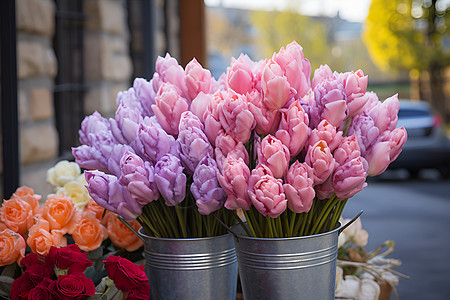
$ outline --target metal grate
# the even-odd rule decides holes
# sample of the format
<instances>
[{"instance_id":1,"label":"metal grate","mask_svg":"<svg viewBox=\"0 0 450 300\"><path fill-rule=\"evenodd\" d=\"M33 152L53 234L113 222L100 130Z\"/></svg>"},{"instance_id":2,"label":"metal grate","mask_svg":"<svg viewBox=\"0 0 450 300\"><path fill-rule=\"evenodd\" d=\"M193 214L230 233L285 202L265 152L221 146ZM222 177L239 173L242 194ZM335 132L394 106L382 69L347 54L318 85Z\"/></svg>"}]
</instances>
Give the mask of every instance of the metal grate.
<instances>
[{"instance_id":1,"label":"metal grate","mask_svg":"<svg viewBox=\"0 0 450 300\"><path fill-rule=\"evenodd\" d=\"M59 154L60 158L68 159L72 158L71 147L78 145L78 131L82 120L84 116L84 94L87 89L84 79L84 20L88 17L83 11L83 0L55 0L56 6L56 15L54 45L55 52L58 62L58 71L55 82L54 95L55 120L59 138Z\"/></svg>"}]
</instances>

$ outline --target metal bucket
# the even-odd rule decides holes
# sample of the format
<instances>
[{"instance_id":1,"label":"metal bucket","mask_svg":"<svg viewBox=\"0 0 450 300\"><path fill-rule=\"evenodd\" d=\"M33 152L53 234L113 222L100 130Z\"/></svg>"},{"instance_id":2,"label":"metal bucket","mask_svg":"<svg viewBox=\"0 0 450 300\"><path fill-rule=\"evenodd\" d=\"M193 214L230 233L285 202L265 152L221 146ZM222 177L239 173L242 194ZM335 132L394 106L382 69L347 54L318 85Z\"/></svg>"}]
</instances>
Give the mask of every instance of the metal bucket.
<instances>
[{"instance_id":1,"label":"metal bucket","mask_svg":"<svg viewBox=\"0 0 450 300\"><path fill-rule=\"evenodd\" d=\"M241 226L234 226L233 230L238 236L234 237L238 260L240 278L245 300L259 299L270 299L321 300L334 299L335 291L336 263L337 257L339 228L326 233L309 236L286 238L261 238L247 237Z\"/></svg>"},{"instance_id":2,"label":"metal bucket","mask_svg":"<svg viewBox=\"0 0 450 300\"><path fill-rule=\"evenodd\" d=\"M138 234L144 239L144 257L146 261L145 268L150 283L152 300L195 299L236 299L237 277L238 267L232 234L228 234L214 237L202 238L173 239L169 238L157 238L145 235L141 228Z\"/></svg>"}]
</instances>

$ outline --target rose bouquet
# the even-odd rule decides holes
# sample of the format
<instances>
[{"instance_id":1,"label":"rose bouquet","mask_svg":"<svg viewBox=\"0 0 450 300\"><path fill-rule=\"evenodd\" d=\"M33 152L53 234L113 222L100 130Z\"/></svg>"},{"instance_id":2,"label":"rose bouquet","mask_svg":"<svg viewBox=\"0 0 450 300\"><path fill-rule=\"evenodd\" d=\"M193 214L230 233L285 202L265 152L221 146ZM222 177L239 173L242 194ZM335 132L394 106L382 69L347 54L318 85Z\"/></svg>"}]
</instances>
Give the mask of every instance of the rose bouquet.
<instances>
[{"instance_id":1,"label":"rose bouquet","mask_svg":"<svg viewBox=\"0 0 450 300\"><path fill-rule=\"evenodd\" d=\"M406 140L405 128L396 128L399 103L396 95L380 103L375 93L366 93L368 78L362 71L342 73L333 72L326 64L316 70L311 81L311 66L303 54L302 47L293 42L270 58L255 63L246 54L233 61L217 82L194 58L184 69L170 55L156 60L156 72L151 80L136 79L132 88L118 94L116 116L108 120L96 112L82 121L80 133L81 146L72 149L75 159L82 167L95 170L86 172L89 192L98 204L130 220L137 219L148 233L155 236L195 236L204 230L203 235L209 235L218 225L212 214L228 226L237 221L235 211L242 211L246 221L249 235L260 237L285 237L310 235L335 229L347 200L366 186L366 177L381 174L397 156Z\"/></svg>"},{"instance_id":2,"label":"rose bouquet","mask_svg":"<svg viewBox=\"0 0 450 300\"><path fill-rule=\"evenodd\" d=\"M109 299L125 299L129 300L148 299L150 294L150 290L147 277L142 266L138 266L126 259L121 257L110 255L104 262L108 276L105 280L106 284L95 287L92 279L86 277L84 273L88 267L93 265L92 261L88 259L87 253L81 251L77 245L73 244L62 248L51 247L48 253L44 256L40 256L35 253L31 253L24 257L20 262L21 267L25 269L22 275L13 282L11 288L11 300L32 299L98 299L93 297L95 294L104 295L111 295L110 291L116 290L114 297Z\"/></svg>"}]
</instances>

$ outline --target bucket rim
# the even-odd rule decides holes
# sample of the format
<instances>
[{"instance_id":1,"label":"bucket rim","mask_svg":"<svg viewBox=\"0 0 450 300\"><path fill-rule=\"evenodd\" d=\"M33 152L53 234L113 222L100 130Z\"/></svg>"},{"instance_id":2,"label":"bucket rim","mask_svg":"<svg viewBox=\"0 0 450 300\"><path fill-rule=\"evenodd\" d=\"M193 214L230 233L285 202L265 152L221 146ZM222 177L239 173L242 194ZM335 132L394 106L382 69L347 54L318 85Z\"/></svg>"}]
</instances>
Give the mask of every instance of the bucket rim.
<instances>
[{"instance_id":1,"label":"bucket rim","mask_svg":"<svg viewBox=\"0 0 450 300\"><path fill-rule=\"evenodd\" d=\"M143 228L140 228L138 231L139 236L145 239L150 240L169 241L174 241L172 242L180 241L178 242L191 241L203 241L227 237L232 235L230 233L226 233L226 234L209 237L191 238L163 238L151 236L145 234Z\"/></svg>"},{"instance_id":2,"label":"bucket rim","mask_svg":"<svg viewBox=\"0 0 450 300\"><path fill-rule=\"evenodd\" d=\"M280 241L293 240L306 239L310 239L328 235L332 235L336 233L336 231L339 235L340 229L341 229L343 225L339 221L336 226L333 230L322 233L312 235L302 236L291 237L279 238L266 238L252 237L236 233L237 238L241 238L251 240L256 240L260 241L264 240L271 241ZM242 226L238 224L234 226L232 227L240 227Z\"/></svg>"}]
</instances>

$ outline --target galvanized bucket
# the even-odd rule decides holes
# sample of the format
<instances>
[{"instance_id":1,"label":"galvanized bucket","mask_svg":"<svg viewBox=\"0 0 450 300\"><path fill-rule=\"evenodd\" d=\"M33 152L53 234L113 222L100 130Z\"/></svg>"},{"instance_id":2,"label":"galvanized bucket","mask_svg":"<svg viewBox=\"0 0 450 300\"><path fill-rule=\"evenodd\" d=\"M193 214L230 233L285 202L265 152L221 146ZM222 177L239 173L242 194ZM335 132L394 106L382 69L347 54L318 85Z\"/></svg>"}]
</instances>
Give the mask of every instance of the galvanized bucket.
<instances>
[{"instance_id":1,"label":"galvanized bucket","mask_svg":"<svg viewBox=\"0 0 450 300\"><path fill-rule=\"evenodd\" d=\"M237 277L238 267L232 234L228 234L214 237L202 238L173 239L169 238L157 238L145 235L141 228L138 234L144 239L144 255L146 262L145 268L151 287L151 299L155 300L192 299L236 299Z\"/></svg>"},{"instance_id":2,"label":"galvanized bucket","mask_svg":"<svg viewBox=\"0 0 450 300\"><path fill-rule=\"evenodd\" d=\"M321 300L334 299L335 291L336 263L337 257L339 228L326 233L309 236L286 238L261 238L247 237L241 226L237 226L232 228L236 235L234 239L238 258L239 272L244 299L272 299Z\"/></svg>"}]
</instances>

